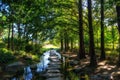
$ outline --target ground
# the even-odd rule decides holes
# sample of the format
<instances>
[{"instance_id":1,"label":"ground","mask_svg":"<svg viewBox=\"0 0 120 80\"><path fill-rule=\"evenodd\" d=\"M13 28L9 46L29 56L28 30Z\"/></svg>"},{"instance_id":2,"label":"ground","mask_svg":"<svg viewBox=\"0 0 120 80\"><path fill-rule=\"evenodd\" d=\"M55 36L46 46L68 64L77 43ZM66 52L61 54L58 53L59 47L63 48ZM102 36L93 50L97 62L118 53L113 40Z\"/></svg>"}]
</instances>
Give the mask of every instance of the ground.
<instances>
[{"instance_id":1,"label":"ground","mask_svg":"<svg viewBox=\"0 0 120 80\"><path fill-rule=\"evenodd\" d=\"M70 70L76 70L77 73L77 71L82 72L83 71L84 72L90 76L99 76L99 75L103 77L104 76L109 76L110 78L114 78L114 80L120 80L120 67L117 66L115 61L118 61L114 59L113 58L115 57L111 58L110 57L105 60L102 61L98 60L97 63L98 61L98 65L96 66L91 66L90 68L89 64L89 60L90 61L88 56L86 59L78 60L75 58L76 56L72 54L69 54L67 55L72 57L72 55L75 57L71 58L70 62L73 61L78 64L76 65L72 65L72 68L68 69L68 70L72 71ZM78 61L78 63L76 62L74 61Z\"/></svg>"}]
</instances>

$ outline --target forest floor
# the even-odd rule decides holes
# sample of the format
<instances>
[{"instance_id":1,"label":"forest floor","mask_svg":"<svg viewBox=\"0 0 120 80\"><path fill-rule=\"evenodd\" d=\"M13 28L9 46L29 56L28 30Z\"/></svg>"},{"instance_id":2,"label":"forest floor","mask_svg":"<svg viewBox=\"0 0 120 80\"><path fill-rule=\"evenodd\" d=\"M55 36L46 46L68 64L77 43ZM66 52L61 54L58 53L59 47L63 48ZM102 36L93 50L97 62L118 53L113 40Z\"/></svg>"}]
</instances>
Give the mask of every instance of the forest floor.
<instances>
[{"instance_id":1,"label":"forest floor","mask_svg":"<svg viewBox=\"0 0 120 80\"><path fill-rule=\"evenodd\" d=\"M105 76L111 78L111 80L120 80L120 67L118 67L116 61L117 61L116 57L111 57L113 58L109 57L105 60L101 61L98 59L97 61L98 65L96 66L89 66L90 61L89 63L90 59L89 57L86 57L86 59L83 59L78 62L78 64L73 66L72 69L73 70L74 69L75 70L76 68L76 71L84 72L89 76L91 76L97 78ZM76 61L76 58L75 57L70 60ZM74 54L68 54L68 56L72 56ZM100 79L94 79L97 80L102 80Z\"/></svg>"}]
</instances>

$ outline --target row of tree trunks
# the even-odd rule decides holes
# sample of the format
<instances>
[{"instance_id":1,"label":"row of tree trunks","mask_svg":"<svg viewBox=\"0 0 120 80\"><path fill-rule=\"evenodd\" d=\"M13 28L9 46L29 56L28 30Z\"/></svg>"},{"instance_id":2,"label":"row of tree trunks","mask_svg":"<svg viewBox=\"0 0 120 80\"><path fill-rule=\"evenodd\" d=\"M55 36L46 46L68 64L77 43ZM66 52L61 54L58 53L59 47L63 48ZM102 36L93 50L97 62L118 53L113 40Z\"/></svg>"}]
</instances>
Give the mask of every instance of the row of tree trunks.
<instances>
[{"instance_id":1,"label":"row of tree trunks","mask_svg":"<svg viewBox=\"0 0 120 80\"><path fill-rule=\"evenodd\" d=\"M68 34L65 32L63 36L62 34L64 33L61 33L61 39L60 37L61 47L61 51L66 51L64 52L71 51L72 53L74 46L73 48L74 44L73 46L73 40L74 42L73 38L70 38Z\"/></svg>"}]
</instances>

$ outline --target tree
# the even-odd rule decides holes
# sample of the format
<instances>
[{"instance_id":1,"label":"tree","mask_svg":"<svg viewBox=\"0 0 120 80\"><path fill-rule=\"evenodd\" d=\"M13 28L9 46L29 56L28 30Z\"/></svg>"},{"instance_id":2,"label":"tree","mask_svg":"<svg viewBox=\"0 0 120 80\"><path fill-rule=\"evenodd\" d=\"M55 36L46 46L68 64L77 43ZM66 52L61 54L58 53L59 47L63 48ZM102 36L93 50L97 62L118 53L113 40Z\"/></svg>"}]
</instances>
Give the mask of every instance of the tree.
<instances>
[{"instance_id":1,"label":"tree","mask_svg":"<svg viewBox=\"0 0 120 80\"><path fill-rule=\"evenodd\" d=\"M117 18L118 27L119 37L119 42L118 40L119 44L119 57L118 62L118 66L120 66L120 1L118 1L116 2L116 6Z\"/></svg>"},{"instance_id":2,"label":"tree","mask_svg":"<svg viewBox=\"0 0 120 80\"><path fill-rule=\"evenodd\" d=\"M104 44L104 0L101 0L101 54L100 59L103 60L105 59L105 55Z\"/></svg>"},{"instance_id":3,"label":"tree","mask_svg":"<svg viewBox=\"0 0 120 80\"><path fill-rule=\"evenodd\" d=\"M91 4L92 6L92 1L90 0L88 0L88 17L89 31L89 42L90 46L89 47L90 61L90 66L96 66L97 64L95 52L94 45L94 38L93 33L92 20L92 9Z\"/></svg>"},{"instance_id":4,"label":"tree","mask_svg":"<svg viewBox=\"0 0 120 80\"><path fill-rule=\"evenodd\" d=\"M82 8L82 0L79 0L78 8L79 10L79 56L78 54L79 59L81 59L85 58L85 50L84 43L84 39L83 26L83 21Z\"/></svg>"}]
</instances>

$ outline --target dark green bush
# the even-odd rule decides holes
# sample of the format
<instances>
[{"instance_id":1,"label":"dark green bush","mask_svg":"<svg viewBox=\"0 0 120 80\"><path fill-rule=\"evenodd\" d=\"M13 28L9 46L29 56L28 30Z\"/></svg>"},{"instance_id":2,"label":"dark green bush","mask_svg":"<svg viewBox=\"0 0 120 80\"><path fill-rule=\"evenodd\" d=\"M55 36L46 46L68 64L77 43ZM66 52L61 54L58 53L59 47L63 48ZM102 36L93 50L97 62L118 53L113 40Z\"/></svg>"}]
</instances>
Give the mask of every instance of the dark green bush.
<instances>
[{"instance_id":1,"label":"dark green bush","mask_svg":"<svg viewBox=\"0 0 120 80\"><path fill-rule=\"evenodd\" d=\"M33 53L36 54L40 54L40 52L41 46L36 44L35 46L34 44L34 48Z\"/></svg>"},{"instance_id":2,"label":"dark green bush","mask_svg":"<svg viewBox=\"0 0 120 80\"><path fill-rule=\"evenodd\" d=\"M25 51L28 52L34 51L33 50L33 46L31 44L27 44L25 47Z\"/></svg>"},{"instance_id":3,"label":"dark green bush","mask_svg":"<svg viewBox=\"0 0 120 80\"><path fill-rule=\"evenodd\" d=\"M12 52L4 48L0 48L0 63L8 63L15 60L15 58L12 53Z\"/></svg>"},{"instance_id":4,"label":"dark green bush","mask_svg":"<svg viewBox=\"0 0 120 80\"><path fill-rule=\"evenodd\" d=\"M5 48L6 47L5 44L6 43L0 42L0 48Z\"/></svg>"}]
</instances>

